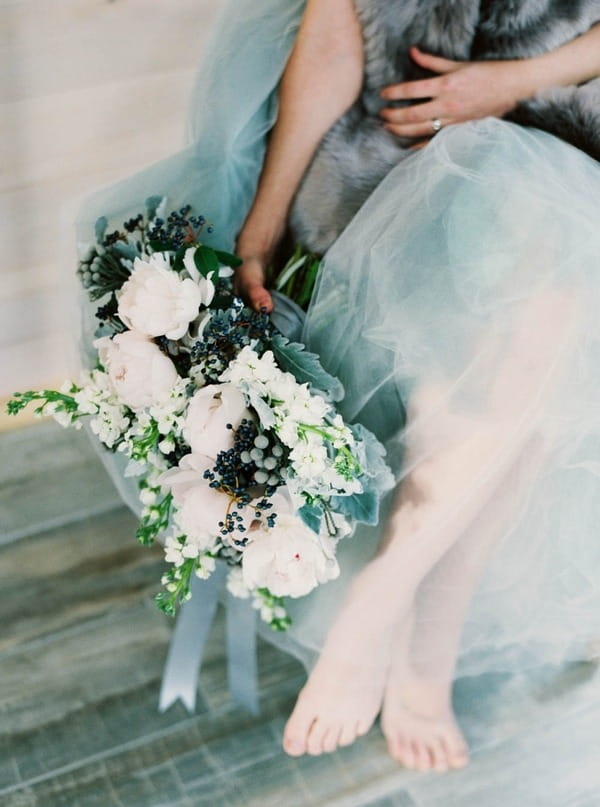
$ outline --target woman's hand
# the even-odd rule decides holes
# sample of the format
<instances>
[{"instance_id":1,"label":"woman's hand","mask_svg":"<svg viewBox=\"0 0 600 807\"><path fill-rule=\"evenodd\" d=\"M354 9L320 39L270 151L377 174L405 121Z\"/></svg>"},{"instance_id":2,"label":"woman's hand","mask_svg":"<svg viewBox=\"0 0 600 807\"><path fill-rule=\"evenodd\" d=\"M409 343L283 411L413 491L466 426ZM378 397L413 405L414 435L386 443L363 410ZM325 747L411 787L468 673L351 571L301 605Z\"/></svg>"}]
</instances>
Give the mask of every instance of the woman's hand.
<instances>
[{"instance_id":1,"label":"woman's hand","mask_svg":"<svg viewBox=\"0 0 600 807\"><path fill-rule=\"evenodd\" d=\"M422 67L439 74L432 78L405 82L387 87L381 93L382 99L412 101L424 98L423 102L400 108L384 108L380 114L386 122L386 128L397 136L418 138L431 136L436 132L432 122L437 120L443 126L490 116L501 117L514 108L518 102L534 94L536 88L529 70L528 60L476 62L459 62L427 54L414 47L410 51L411 58Z\"/></svg>"},{"instance_id":2,"label":"woman's hand","mask_svg":"<svg viewBox=\"0 0 600 807\"><path fill-rule=\"evenodd\" d=\"M265 263L257 257L244 258L242 264L235 270L233 286L235 294L241 297L253 310L258 311L264 310L269 314L273 308L273 303L271 295L265 287Z\"/></svg>"}]
</instances>

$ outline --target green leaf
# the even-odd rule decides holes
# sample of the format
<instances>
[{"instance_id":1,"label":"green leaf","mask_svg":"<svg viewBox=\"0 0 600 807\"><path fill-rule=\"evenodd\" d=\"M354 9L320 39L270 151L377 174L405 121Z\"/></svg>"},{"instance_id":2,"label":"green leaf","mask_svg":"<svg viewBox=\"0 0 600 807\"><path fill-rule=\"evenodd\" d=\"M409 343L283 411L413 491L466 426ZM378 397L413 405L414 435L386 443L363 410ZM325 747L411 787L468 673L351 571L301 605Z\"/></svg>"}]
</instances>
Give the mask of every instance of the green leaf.
<instances>
[{"instance_id":1,"label":"green leaf","mask_svg":"<svg viewBox=\"0 0 600 807\"><path fill-rule=\"evenodd\" d=\"M332 510L348 517L352 520L369 525L377 525L379 517L379 509L380 497L376 491L372 490L367 490L359 494L353 494L349 496L337 496L332 498L330 503Z\"/></svg>"},{"instance_id":2,"label":"green leaf","mask_svg":"<svg viewBox=\"0 0 600 807\"><path fill-rule=\"evenodd\" d=\"M282 370L290 372L299 383L309 383L313 391L319 392L325 396L328 400L339 401L344 397L344 389L342 383L323 368L317 354L307 351L304 345L290 341L285 337L279 334L275 334L272 339L271 348Z\"/></svg>"},{"instance_id":3,"label":"green leaf","mask_svg":"<svg viewBox=\"0 0 600 807\"><path fill-rule=\"evenodd\" d=\"M320 506L306 504L298 510L298 514L304 524L317 534L320 532L323 515L323 511Z\"/></svg>"},{"instance_id":4,"label":"green leaf","mask_svg":"<svg viewBox=\"0 0 600 807\"><path fill-rule=\"evenodd\" d=\"M162 241L155 239L149 239L148 244L153 252L167 252L172 250L173 245L167 242Z\"/></svg>"},{"instance_id":5,"label":"green leaf","mask_svg":"<svg viewBox=\"0 0 600 807\"><path fill-rule=\"evenodd\" d=\"M199 272L206 278L213 271L217 276L220 264L214 249L201 244L196 250L194 254L194 262Z\"/></svg>"},{"instance_id":6,"label":"green leaf","mask_svg":"<svg viewBox=\"0 0 600 807\"><path fill-rule=\"evenodd\" d=\"M106 216L101 216L96 220L95 225L95 236L98 243L101 243L104 239L108 223Z\"/></svg>"},{"instance_id":7,"label":"green leaf","mask_svg":"<svg viewBox=\"0 0 600 807\"><path fill-rule=\"evenodd\" d=\"M173 263L173 270L176 272L180 272L184 267L184 263L183 261L186 253L190 245L184 244L176 251L175 256Z\"/></svg>"},{"instance_id":8,"label":"green leaf","mask_svg":"<svg viewBox=\"0 0 600 807\"><path fill-rule=\"evenodd\" d=\"M244 262L240 258L233 254L224 251L218 250L213 251L221 265L227 266L232 268L236 268Z\"/></svg>"},{"instance_id":9,"label":"green leaf","mask_svg":"<svg viewBox=\"0 0 600 807\"><path fill-rule=\"evenodd\" d=\"M154 219L157 213L157 208L160 206L164 199L165 198L161 196L156 195L148 197L145 201L145 205L147 213L147 218L150 220Z\"/></svg>"}]
</instances>

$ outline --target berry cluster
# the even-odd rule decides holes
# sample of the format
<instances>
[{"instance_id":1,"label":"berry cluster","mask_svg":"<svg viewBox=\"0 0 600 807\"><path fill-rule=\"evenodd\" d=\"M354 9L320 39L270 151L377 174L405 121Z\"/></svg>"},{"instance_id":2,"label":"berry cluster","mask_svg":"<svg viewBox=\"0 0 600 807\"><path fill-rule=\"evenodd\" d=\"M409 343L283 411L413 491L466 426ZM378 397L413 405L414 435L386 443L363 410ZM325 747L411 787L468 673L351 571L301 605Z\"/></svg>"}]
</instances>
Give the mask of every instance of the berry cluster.
<instances>
[{"instance_id":1,"label":"berry cluster","mask_svg":"<svg viewBox=\"0 0 600 807\"><path fill-rule=\"evenodd\" d=\"M77 271L83 286L88 292L90 299L97 300L109 293L120 289L130 275L130 271L124 264L118 251L111 247L97 245L89 249L79 263Z\"/></svg>"},{"instance_id":2,"label":"berry cluster","mask_svg":"<svg viewBox=\"0 0 600 807\"><path fill-rule=\"evenodd\" d=\"M245 307L241 299L233 298L230 308L213 316L203 331L202 340L196 343L191 350L192 365L199 365L208 383L217 382L221 374L242 349L251 343L256 347L258 343L266 345L270 342L273 328L268 316L261 312L255 312Z\"/></svg>"},{"instance_id":3,"label":"berry cluster","mask_svg":"<svg viewBox=\"0 0 600 807\"><path fill-rule=\"evenodd\" d=\"M282 484L281 468L284 449L278 441L272 444L266 433L261 433L255 437L251 448L242 452L240 458L243 463L254 463L255 467L254 478L255 482L260 485L265 485L269 488L275 488Z\"/></svg>"},{"instance_id":4,"label":"berry cluster","mask_svg":"<svg viewBox=\"0 0 600 807\"><path fill-rule=\"evenodd\" d=\"M247 519L243 516L249 507L255 519L263 519L269 527L275 526L276 514L268 511L272 509L272 504L269 500L281 483L279 468L283 455L283 449L278 444L273 445L269 454L270 441L266 434L258 432L257 426L252 420L243 419L234 433L233 447L218 454L213 469L204 471L204 477L211 487L231 496L232 504L223 521L219 523L220 534L238 547L246 546Z\"/></svg>"},{"instance_id":5,"label":"berry cluster","mask_svg":"<svg viewBox=\"0 0 600 807\"><path fill-rule=\"evenodd\" d=\"M186 205L178 211L173 211L168 215L167 219L155 218L148 232L148 237L151 241L155 241L168 246L175 251L185 244L199 242L199 236L206 224L206 219L202 216L194 216L190 215L192 209L190 205ZM213 228L209 225L206 229L207 233L213 233Z\"/></svg>"}]
</instances>

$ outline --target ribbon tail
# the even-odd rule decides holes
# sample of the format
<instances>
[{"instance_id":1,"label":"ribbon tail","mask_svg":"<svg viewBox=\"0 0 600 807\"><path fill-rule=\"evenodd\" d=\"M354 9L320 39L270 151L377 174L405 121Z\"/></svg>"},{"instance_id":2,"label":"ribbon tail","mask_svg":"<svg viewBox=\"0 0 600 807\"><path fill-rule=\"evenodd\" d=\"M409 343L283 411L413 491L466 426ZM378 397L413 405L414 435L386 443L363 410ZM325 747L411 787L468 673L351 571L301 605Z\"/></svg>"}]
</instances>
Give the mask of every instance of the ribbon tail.
<instances>
[{"instance_id":1,"label":"ribbon tail","mask_svg":"<svg viewBox=\"0 0 600 807\"><path fill-rule=\"evenodd\" d=\"M235 703L245 708L255 715L259 714L259 708L256 629L256 612L250 600L237 598L227 592L226 611L227 650L228 664L228 682L232 698Z\"/></svg>"},{"instance_id":2,"label":"ribbon tail","mask_svg":"<svg viewBox=\"0 0 600 807\"><path fill-rule=\"evenodd\" d=\"M226 575L226 564L217 564L216 569L206 581L193 577L191 584L192 598L181 607L172 637L164 670L159 701L159 711L163 712L180 699L191 714L195 709L198 678L205 646L215 615L220 593L223 588Z\"/></svg>"}]
</instances>

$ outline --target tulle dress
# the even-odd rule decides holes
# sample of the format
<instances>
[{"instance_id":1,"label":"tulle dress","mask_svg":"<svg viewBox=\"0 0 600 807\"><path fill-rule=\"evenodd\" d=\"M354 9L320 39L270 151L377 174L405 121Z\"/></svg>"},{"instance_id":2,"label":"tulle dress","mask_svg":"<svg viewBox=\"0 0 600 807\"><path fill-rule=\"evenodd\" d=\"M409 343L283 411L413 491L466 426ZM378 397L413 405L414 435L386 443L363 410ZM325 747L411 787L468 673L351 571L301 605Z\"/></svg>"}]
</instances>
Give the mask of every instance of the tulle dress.
<instances>
[{"instance_id":1,"label":"tulle dress","mask_svg":"<svg viewBox=\"0 0 600 807\"><path fill-rule=\"evenodd\" d=\"M589 157L550 135L495 119L445 128L426 148L400 163L376 189L326 255L302 337L345 386L344 417L363 422L383 440L398 481L443 457L449 488L430 527L418 539L443 548L419 590L415 625L444 641L449 603L465 599L466 616L456 676L525 669L595 657L600 641L600 166ZM276 90L304 5L300 0L272 0L267 4L236 0L233 14L223 13L201 69L192 104L190 145L186 149L88 200L79 220L79 240L88 241L95 217L107 213L117 219L139 209L146 196L164 193L175 206L188 201L212 220L214 244L231 249L255 192L267 135L276 115ZM340 545L341 578L290 604L293 626L285 636L264 633L311 666L350 579L376 551L382 526L360 529ZM114 476L135 507L131 488L115 469ZM476 590L468 607L470 585Z\"/></svg>"}]
</instances>

